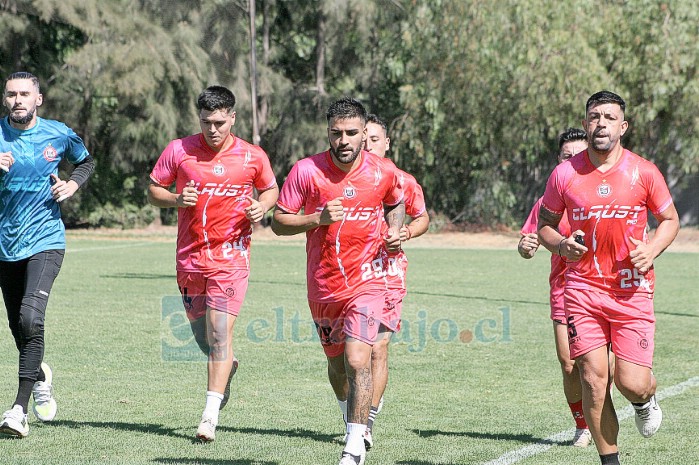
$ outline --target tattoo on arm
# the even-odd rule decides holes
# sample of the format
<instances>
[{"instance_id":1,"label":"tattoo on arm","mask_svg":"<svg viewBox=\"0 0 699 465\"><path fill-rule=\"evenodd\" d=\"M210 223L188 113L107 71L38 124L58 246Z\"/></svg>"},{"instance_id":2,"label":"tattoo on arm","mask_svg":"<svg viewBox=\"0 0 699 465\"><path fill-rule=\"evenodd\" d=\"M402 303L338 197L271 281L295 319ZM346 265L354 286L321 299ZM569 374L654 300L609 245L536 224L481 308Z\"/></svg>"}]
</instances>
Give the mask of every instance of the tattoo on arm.
<instances>
[{"instance_id":1,"label":"tattoo on arm","mask_svg":"<svg viewBox=\"0 0 699 465\"><path fill-rule=\"evenodd\" d=\"M542 226L550 226L556 229L561 220L563 215L556 214L552 212L547 209L542 205L539 211L539 217L538 226L540 230Z\"/></svg>"},{"instance_id":2,"label":"tattoo on arm","mask_svg":"<svg viewBox=\"0 0 699 465\"><path fill-rule=\"evenodd\" d=\"M405 206L403 202L402 202L394 206L386 206L385 219L389 226L396 229L400 229L404 222L405 216Z\"/></svg>"}]
</instances>

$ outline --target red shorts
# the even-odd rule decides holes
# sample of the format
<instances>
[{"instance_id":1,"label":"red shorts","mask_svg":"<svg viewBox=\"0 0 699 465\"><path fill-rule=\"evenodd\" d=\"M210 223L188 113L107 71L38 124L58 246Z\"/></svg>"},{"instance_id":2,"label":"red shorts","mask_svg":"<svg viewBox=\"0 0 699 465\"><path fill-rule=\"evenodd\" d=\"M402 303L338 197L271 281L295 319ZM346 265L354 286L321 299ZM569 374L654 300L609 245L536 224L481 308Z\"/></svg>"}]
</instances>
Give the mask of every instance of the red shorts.
<instances>
[{"instance_id":1,"label":"red shorts","mask_svg":"<svg viewBox=\"0 0 699 465\"><path fill-rule=\"evenodd\" d=\"M646 367L652 368L654 345L655 321L652 294L639 294L628 296L618 296L587 290L565 289L565 301L571 358L574 359L590 351L611 343L612 350L620 359Z\"/></svg>"},{"instance_id":2,"label":"red shorts","mask_svg":"<svg viewBox=\"0 0 699 465\"><path fill-rule=\"evenodd\" d=\"M399 332L401 324L402 302L406 294L406 289L389 289L386 294L386 300L384 309L381 315L380 321L383 326L392 332Z\"/></svg>"},{"instance_id":3,"label":"red shorts","mask_svg":"<svg viewBox=\"0 0 699 465\"><path fill-rule=\"evenodd\" d=\"M309 307L325 353L327 357L335 357L341 355L344 351L345 340L348 336L371 345L376 341L380 324L380 317L385 306L385 292L373 292L359 294L345 301L339 302L317 302L309 301Z\"/></svg>"},{"instance_id":4,"label":"red shorts","mask_svg":"<svg viewBox=\"0 0 699 465\"><path fill-rule=\"evenodd\" d=\"M177 271L177 281L187 315L190 321L198 319L206 315L207 307L237 316L242 306L247 289L248 283L249 271L242 269L220 270L212 272L201 272Z\"/></svg>"}]
</instances>

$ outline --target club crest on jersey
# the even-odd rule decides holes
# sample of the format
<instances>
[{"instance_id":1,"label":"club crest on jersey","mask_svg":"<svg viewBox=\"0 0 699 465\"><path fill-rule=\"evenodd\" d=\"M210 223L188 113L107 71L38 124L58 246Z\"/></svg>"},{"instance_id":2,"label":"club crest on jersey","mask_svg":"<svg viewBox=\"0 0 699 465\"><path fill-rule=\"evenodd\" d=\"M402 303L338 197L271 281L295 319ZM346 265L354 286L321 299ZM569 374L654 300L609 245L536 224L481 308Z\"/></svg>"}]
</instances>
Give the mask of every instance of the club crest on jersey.
<instances>
[{"instance_id":1,"label":"club crest on jersey","mask_svg":"<svg viewBox=\"0 0 699 465\"><path fill-rule=\"evenodd\" d=\"M217 163L213 168L212 170L215 175L218 176L223 176L225 173L225 166L221 163Z\"/></svg>"},{"instance_id":2,"label":"club crest on jersey","mask_svg":"<svg viewBox=\"0 0 699 465\"><path fill-rule=\"evenodd\" d=\"M347 199L351 199L355 197L356 197L356 191L354 187L352 186L346 186L343 190L343 196Z\"/></svg>"},{"instance_id":3,"label":"club crest on jersey","mask_svg":"<svg viewBox=\"0 0 699 465\"><path fill-rule=\"evenodd\" d=\"M606 183L603 182L603 183L597 186L597 195L602 198L605 198L611 195L612 191L612 189L610 185Z\"/></svg>"},{"instance_id":4,"label":"club crest on jersey","mask_svg":"<svg viewBox=\"0 0 699 465\"><path fill-rule=\"evenodd\" d=\"M44 157L46 161L51 162L57 159L58 153L56 149L50 144L44 149L43 153L43 157Z\"/></svg>"}]
</instances>

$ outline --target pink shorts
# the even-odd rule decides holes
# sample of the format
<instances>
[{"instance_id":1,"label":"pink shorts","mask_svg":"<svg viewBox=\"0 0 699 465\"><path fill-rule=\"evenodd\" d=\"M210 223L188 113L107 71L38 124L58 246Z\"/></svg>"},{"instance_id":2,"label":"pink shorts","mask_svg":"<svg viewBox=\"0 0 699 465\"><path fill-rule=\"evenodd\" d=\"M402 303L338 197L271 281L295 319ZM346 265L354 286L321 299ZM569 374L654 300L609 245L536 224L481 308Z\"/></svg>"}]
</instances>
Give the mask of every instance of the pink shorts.
<instances>
[{"instance_id":1,"label":"pink shorts","mask_svg":"<svg viewBox=\"0 0 699 465\"><path fill-rule=\"evenodd\" d=\"M565 306L564 301L564 293L565 289L564 286L552 286L550 293L550 319L557 322L561 324L565 324L566 320Z\"/></svg>"},{"instance_id":2,"label":"pink shorts","mask_svg":"<svg viewBox=\"0 0 699 465\"><path fill-rule=\"evenodd\" d=\"M612 350L620 359L646 367L652 368L654 345L655 321L652 294L639 294L628 296L616 296L588 290L568 289L565 292L565 302L571 358L576 358L593 350L611 343Z\"/></svg>"},{"instance_id":3,"label":"pink shorts","mask_svg":"<svg viewBox=\"0 0 699 465\"><path fill-rule=\"evenodd\" d=\"M371 345L376 341L380 324L380 317L385 306L385 292L373 292L359 294L346 301L338 302L315 302L309 301L309 307L325 353L327 357L335 357L341 355L344 351L345 340L348 336Z\"/></svg>"},{"instance_id":4,"label":"pink shorts","mask_svg":"<svg viewBox=\"0 0 699 465\"><path fill-rule=\"evenodd\" d=\"M242 306L247 289L248 283L249 271L242 269L220 270L205 273L201 272L177 271L177 281L187 315L190 321L198 319L206 315L207 307L237 316Z\"/></svg>"},{"instance_id":5,"label":"pink shorts","mask_svg":"<svg viewBox=\"0 0 699 465\"><path fill-rule=\"evenodd\" d=\"M399 332L401 324L402 302L406 294L406 289L389 289L386 294L385 305L380 320L382 326L393 332Z\"/></svg>"}]
</instances>

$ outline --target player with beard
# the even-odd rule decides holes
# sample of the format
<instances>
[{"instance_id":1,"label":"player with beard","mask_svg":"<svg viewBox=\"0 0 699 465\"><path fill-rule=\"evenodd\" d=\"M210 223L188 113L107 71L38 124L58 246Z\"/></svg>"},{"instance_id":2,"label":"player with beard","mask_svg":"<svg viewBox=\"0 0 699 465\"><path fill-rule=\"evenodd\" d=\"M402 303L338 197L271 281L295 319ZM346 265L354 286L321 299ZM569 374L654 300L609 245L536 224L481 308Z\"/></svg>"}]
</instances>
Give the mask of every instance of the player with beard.
<instances>
[{"instance_id":1,"label":"player with beard","mask_svg":"<svg viewBox=\"0 0 699 465\"><path fill-rule=\"evenodd\" d=\"M673 241L679 229L679 218L663 176L654 164L622 147L621 138L629 127L625 117L625 102L619 95L602 90L588 98L583 124L588 136L588 148L555 168L548 181L539 215L538 231L540 244L566 260L564 303L567 320L570 355L579 367L582 382L584 415L603 465L619 465L617 442L619 427L610 392L608 344L615 354L614 381L617 388L634 406L638 431L645 437L651 437L661 425L662 413L655 397L657 383L652 370L655 324L653 297L655 279L653 262ZM647 235L647 218L649 209L659 224L652 238ZM556 230L565 212L573 234L566 236Z\"/></svg>"},{"instance_id":2,"label":"player with beard","mask_svg":"<svg viewBox=\"0 0 699 465\"><path fill-rule=\"evenodd\" d=\"M80 137L63 123L38 117L37 110L43 102L38 78L27 72L17 72L10 75L5 82L3 104L9 111L8 117L0 120L0 282L9 324L19 354L18 391L12 408L3 413L0 423L0 433L26 438L29 432L27 409L30 397L33 396L33 411L38 420L52 421L57 413L57 405L53 395L53 374L48 365L43 362L45 348L44 331L45 315L51 289L61 267L65 250L65 228L61 218L59 203L68 200L88 178L93 171L94 163ZM63 158L76 166L67 182L58 178L58 167Z\"/></svg>"},{"instance_id":3,"label":"player with beard","mask_svg":"<svg viewBox=\"0 0 699 465\"><path fill-rule=\"evenodd\" d=\"M366 449L363 439L368 419L372 396L371 351L377 337L386 296L385 265L386 259L384 247L393 252L400 248L400 232L405 213L397 170L392 162L362 150L366 137L366 111L360 102L351 98L344 98L332 103L327 111L329 150L298 161L293 167L282 188L274 215L272 228L277 235L292 235L305 232L307 240L307 280L309 305L328 363L328 376L338 402L346 413L347 437L339 465L354 465L364 463ZM384 212L388 230L383 234Z\"/></svg>"}]
</instances>

